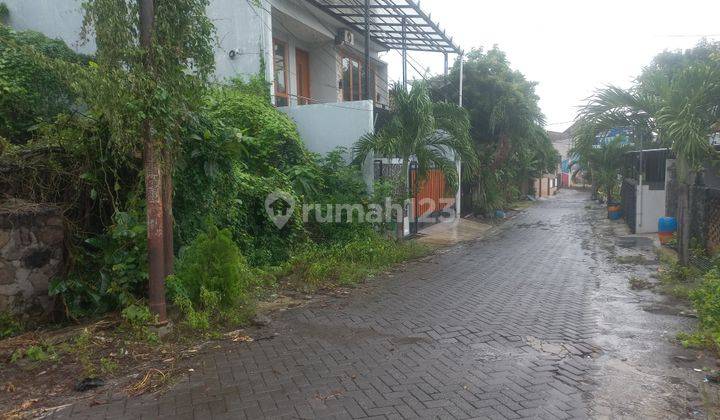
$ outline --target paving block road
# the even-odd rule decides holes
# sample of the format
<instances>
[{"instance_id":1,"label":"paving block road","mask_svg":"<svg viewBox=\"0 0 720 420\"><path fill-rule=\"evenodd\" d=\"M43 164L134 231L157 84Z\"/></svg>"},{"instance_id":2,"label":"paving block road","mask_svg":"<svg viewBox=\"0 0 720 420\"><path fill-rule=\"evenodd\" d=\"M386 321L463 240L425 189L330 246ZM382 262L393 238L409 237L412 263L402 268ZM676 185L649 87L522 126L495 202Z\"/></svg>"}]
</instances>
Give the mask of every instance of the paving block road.
<instances>
[{"instance_id":1,"label":"paving block road","mask_svg":"<svg viewBox=\"0 0 720 420\"><path fill-rule=\"evenodd\" d=\"M586 418L588 400L593 388L591 377L597 350L591 343L598 320L589 301L596 281L589 268L591 257L580 243L592 234L583 213L587 195L567 190L557 197L540 202L498 228L491 236L475 242L458 245L370 281L370 285L354 291L348 296L282 312L262 333L271 338L248 343L226 343L195 360L194 371L163 395L138 398L119 397L105 404L80 403L55 411L53 417L90 418L252 419L261 418L487 418L496 419L541 418Z\"/></svg>"}]
</instances>

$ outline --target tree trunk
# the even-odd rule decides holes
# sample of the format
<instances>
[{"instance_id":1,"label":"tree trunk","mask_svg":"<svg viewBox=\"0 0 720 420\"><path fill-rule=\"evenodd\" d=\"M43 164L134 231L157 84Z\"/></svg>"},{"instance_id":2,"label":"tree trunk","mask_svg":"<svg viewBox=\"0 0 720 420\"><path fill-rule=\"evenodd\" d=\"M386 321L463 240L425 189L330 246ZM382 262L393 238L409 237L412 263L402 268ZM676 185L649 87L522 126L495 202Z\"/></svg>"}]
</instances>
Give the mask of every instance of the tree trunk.
<instances>
[{"instance_id":1,"label":"tree trunk","mask_svg":"<svg viewBox=\"0 0 720 420\"><path fill-rule=\"evenodd\" d=\"M597 200L599 197L599 186L597 182L593 181L591 184L591 199L593 200Z\"/></svg>"},{"instance_id":2,"label":"tree trunk","mask_svg":"<svg viewBox=\"0 0 720 420\"><path fill-rule=\"evenodd\" d=\"M167 320L166 311L164 278L165 280L164 224L163 217L162 168L159 161L160 155L159 143L153 137L151 120L147 119L142 123L142 128L146 198L147 236L148 242L149 277L149 303L150 309L157 317L158 322L163 323ZM140 28L140 41L145 53L145 67L149 74L152 70L152 33L154 22L154 5L153 0L141 0L139 12Z\"/></svg>"},{"instance_id":3,"label":"tree trunk","mask_svg":"<svg viewBox=\"0 0 720 420\"><path fill-rule=\"evenodd\" d=\"M162 184L163 206L163 220L164 252L164 273L166 277L174 273L174 228L173 205L173 188L172 172L173 163L171 149L167 145L163 150L163 160L164 168Z\"/></svg>"},{"instance_id":4,"label":"tree trunk","mask_svg":"<svg viewBox=\"0 0 720 420\"><path fill-rule=\"evenodd\" d=\"M678 224L677 239L679 259L681 265L686 266L690 263L690 225L691 221L690 208L690 184L693 179L692 172L686 159L678 155L675 167L678 184L677 189L677 220Z\"/></svg>"},{"instance_id":5,"label":"tree trunk","mask_svg":"<svg viewBox=\"0 0 720 420\"><path fill-rule=\"evenodd\" d=\"M509 156L510 148L510 140L507 134L500 135L500 140L494 156L493 161L490 168L494 171L501 167L505 162Z\"/></svg>"}]
</instances>

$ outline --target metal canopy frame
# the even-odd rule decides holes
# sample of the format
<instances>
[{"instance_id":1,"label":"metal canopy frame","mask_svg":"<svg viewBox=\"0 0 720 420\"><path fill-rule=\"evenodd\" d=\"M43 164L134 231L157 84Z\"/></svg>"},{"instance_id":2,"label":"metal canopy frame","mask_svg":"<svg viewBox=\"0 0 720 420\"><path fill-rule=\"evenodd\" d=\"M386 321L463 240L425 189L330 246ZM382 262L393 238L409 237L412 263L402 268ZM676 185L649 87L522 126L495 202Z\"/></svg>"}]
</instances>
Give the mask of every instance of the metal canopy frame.
<instances>
[{"instance_id":1,"label":"metal canopy frame","mask_svg":"<svg viewBox=\"0 0 720 420\"><path fill-rule=\"evenodd\" d=\"M379 45L388 49L462 54L462 51L444 31L420 7L414 0L374 0L370 2L363 0L306 0L316 7L364 36L367 28L371 39Z\"/></svg>"},{"instance_id":2,"label":"metal canopy frame","mask_svg":"<svg viewBox=\"0 0 720 420\"><path fill-rule=\"evenodd\" d=\"M445 57L445 78L449 71L448 54L454 53L459 55L459 107L463 105L464 53L430 16L422 11L416 0L306 0L311 4L343 24L363 35L364 56L363 99L370 100L369 80L370 40L389 50L393 49L402 51L403 85L407 90L407 51L419 51L443 53ZM457 218L461 216L461 188L457 188L455 205ZM461 161L459 157L455 156L456 170L460 183Z\"/></svg>"}]
</instances>

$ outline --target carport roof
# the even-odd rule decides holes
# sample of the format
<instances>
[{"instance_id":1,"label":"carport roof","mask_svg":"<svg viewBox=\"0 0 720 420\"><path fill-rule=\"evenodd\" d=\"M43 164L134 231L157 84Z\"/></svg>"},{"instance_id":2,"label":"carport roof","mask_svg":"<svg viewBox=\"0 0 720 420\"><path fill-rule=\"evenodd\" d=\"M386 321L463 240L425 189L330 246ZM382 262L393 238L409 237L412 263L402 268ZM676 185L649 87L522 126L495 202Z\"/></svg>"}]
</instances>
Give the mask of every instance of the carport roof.
<instances>
[{"instance_id":1,"label":"carport roof","mask_svg":"<svg viewBox=\"0 0 720 420\"><path fill-rule=\"evenodd\" d=\"M451 53L462 53L461 50L437 23L433 22L428 14L424 13L416 2L412 0L373 0L369 6L370 23L369 28L370 36L373 41L389 49ZM313 5L359 33L365 34L365 0L307 0Z\"/></svg>"}]
</instances>

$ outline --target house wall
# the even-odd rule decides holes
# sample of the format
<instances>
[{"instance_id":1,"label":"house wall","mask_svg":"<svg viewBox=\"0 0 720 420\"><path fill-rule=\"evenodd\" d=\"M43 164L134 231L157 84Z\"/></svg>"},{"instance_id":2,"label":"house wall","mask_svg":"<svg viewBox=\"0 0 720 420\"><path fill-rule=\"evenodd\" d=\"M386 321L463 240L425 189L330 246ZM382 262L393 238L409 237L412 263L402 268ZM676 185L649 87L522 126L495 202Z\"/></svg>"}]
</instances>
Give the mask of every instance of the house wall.
<instances>
[{"instance_id":1,"label":"house wall","mask_svg":"<svg viewBox=\"0 0 720 420\"><path fill-rule=\"evenodd\" d=\"M664 189L660 190L651 190L648 185L636 186L637 193L636 198L636 233L656 233L657 231L659 218L665 216L665 207L666 193Z\"/></svg>"},{"instance_id":2,"label":"house wall","mask_svg":"<svg viewBox=\"0 0 720 420\"><path fill-rule=\"evenodd\" d=\"M270 6L268 0L261 0L261 6L257 7L244 0L212 0L206 12L216 27L217 44L215 48L216 78L220 80L241 76L247 78L257 74L260 70L260 56L265 56L265 63L270 62L272 50ZM95 53L96 46L92 39L85 44L80 41L80 35L84 14L82 7L83 0L3 0L10 12L8 22L10 26L17 30L32 30L40 32L49 37L63 40L77 52L88 54ZM236 50L239 54L233 59L229 57L230 50Z\"/></svg>"},{"instance_id":3,"label":"house wall","mask_svg":"<svg viewBox=\"0 0 720 420\"><path fill-rule=\"evenodd\" d=\"M215 48L216 78L220 81L237 77L249 78L258 75L261 70L261 56L267 64L272 61L272 29L270 7L268 0L262 0L259 7L253 5L251 1L239 0L211 0L207 12L208 16L215 26L218 43ZM268 65L264 74L268 80L272 80L272 74ZM234 59L229 56L231 50L235 50L237 54Z\"/></svg>"},{"instance_id":4,"label":"house wall","mask_svg":"<svg viewBox=\"0 0 720 420\"><path fill-rule=\"evenodd\" d=\"M558 190L557 179L556 175L551 174L547 174L541 178L538 178L533 181L533 185L535 192L535 196L540 197L547 197L555 194Z\"/></svg>"},{"instance_id":5,"label":"house wall","mask_svg":"<svg viewBox=\"0 0 720 420\"><path fill-rule=\"evenodd\" d=\"M276 37L289 43L289 85L291 94L297 95L295 48L300 48L310 53L311 95L317 102L336 102L341 100L338 85L341 77L338 50L334 42L337 31L341 26L337 21L307 4L289 0L260 0L260 6L255 6L251 0L211 0L207 10L208 16L215 26L217 43L215 47L216 79L221 81L237 77L249 78L261 72L261 56L265 64L265 75L268 81L273 79L272 40ZM97 49L94 40L81 41L80 36L84 14L82 7L83 0L3 0L10 12L8 20L9 25L18 30L33 30L64 41L77 52L91 55ZM379 46L371 43L371 57L377 73L376 84L383 104L388 104L387 64L378 59ZM362 37L357 32L355 45L346 47L362 56ZM234 58L229 57L232 50L236 52Z\"/></svg>"},{"instance_id":6,"label":"house wall","mask_svg":"<svg viewBox=\"0 0 720 420\"><path fill-rule=\"evenodd\" d=\"M289 104L297 104L296 48L309 52L310 68L310 90L313 103L342 102L342 90L338 87L342 79L341 56L341 48L335 44L335 37L342 25L331 17L305 3L285 0L272 0L272 37L288 45L288 84L290 96ZM380 104L388 104L387 64L378 59L379 47L371 42L370 52L371 64L376 70L376 90L380 95ZM342 46L342 51L361 59L364 53L361 34L355 32L355 44ZM269 61L271 67L275 63Z\"/></svg>"},{"instance_id":7,"label":"house wall","mask_svg":"<svg viewBox=\"0 0 720 420\"><path fill-rule=\"evenodd\" d=\"M60 39L64 41L76 52L87 54L94 53L96 47L93 39L86 44L80 43L80 35L84 14L82 7L82 0L3 0L9 9L8 25L17 30L31 30L40 32L51 38Z\"/></svg>"},{"instance_id":8,"label":"house wall","mask_svg":"<svg viewBox=\"0 0 720 420\"><path fill-rule=\"evenodd\" d=\"M298 88L296 67L297 63L296 56L296 48L309 52L310 78L310 89L313 102L324 103L338 101L338 71L339 67L337 53L334 43L334 39L327 39L319 43L304 40L297 36L297 32L290 33L284 30L283 25L277 24L283 20L276 17L272 37L288 45L288 84L290 95L290 105L296 105Z\"/></svg>"},{"instance_id":9,"label":"house wall","mask_svg":"<svg viewBox=\"0 0 720 420\"><path fill-rule=\"evenodd\" d=\"M324 104L314 104L299 106L282 107L278 109L290 116L296 123L300 135L309 149L314 152L324 154L333 150L337 147L346 147L349 152L357 140L362 136L373 131L373 101L357 101L351 102ZM370 188L374 182L373 164L373 157L369 156L363 168L363 175L366 183ZM349 161L352 157L348 152L347 158Z\"/></svg>"}]
</instances>

